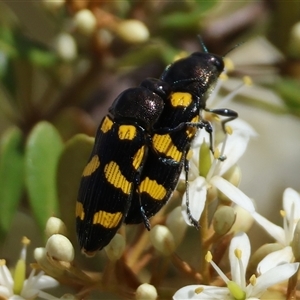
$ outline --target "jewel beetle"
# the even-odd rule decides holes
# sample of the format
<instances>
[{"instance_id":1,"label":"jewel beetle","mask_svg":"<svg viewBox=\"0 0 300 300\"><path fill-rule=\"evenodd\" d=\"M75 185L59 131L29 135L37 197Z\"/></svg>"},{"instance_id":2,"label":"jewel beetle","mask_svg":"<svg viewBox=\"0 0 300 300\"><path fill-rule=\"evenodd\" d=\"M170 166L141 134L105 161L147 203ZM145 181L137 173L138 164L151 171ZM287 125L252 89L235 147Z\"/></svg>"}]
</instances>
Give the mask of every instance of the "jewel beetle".
<instances>
[{"instance_id":1,"label":"jewel beetle","mask_svg":"<svg viewBox=\"0 0 300 300\"><path fill-rule=\"evenodd\" d=\"M168 200L175 189L181 172L184 166L186 174L186 185L188 185L188 153L192 142L199 128L203 128L212 135L212 128L210 124L200 116L203 109L228 117L225 122L237 117L237 113L227 109L210 110L206 108L206 101L224 67L223 58L207 52L195 52L186 58L181 59L168 66L159 79L148 78L141 83L140 87L132 88L125 91L114 101L107 116L102 121L97 132L94 147L88 163L83 172L76 207L76 214L77 234L80 246L85 253L91 254L107 245L115 234L123 222L130 224L144 223L147 229L150 230L149 218L156 214ZM198 223L193 219L187 202L187 212L192 223L197 227Z\"/></svg>"},{"instance_id":2,"label":"jewel beetle","mask_svg":"<svg viewBox=\"0 0 300 300\"><path fill-rule=\"evenodd\" d=\"M224 65L222 57L206 52L196 52L189 56L176 61L168 67L160 77L160 81L168 84L170 92L164 100L165 104L163 111L158 120L154 125L152 140L152 146L155 150L149 152L141 173L140 183L139 187L135 190L130 208L124 222L130 224L144 222L149 231L150 227L147 226L147 219L156 214L161 208L168 201L176 187L183 167L186 175L186 189L188 185L188 171L189 165L187 157L190 149L191 144L199 128L204 128L211 135L211 149L212 147L212 126L200 116L203 109L227 117L223 123L223 130L225 123L237 117L237 112L227 109L220 109L212 110L206 109L206 102L213 88L224 69ZM188 202L186 206L188 216L192 224L198 228L198 220L194 220L189 209Z\"/></svg>"}]
</instances>

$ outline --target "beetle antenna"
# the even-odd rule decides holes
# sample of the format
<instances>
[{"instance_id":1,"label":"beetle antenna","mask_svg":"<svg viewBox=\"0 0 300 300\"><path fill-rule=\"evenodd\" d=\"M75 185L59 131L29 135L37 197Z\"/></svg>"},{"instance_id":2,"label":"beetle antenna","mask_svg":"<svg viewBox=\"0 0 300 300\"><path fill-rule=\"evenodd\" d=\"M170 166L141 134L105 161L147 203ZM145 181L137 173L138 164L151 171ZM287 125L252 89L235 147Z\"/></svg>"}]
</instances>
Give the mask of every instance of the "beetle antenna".
<instances>
[{"instance_id":1,"label":"beetle antenna","mask_svg":"<svg viewBox=\"0 0 300 300\"><path fill-rule=\"evenodd\" d=\"M199 42L202 48L202 50L204 53L208 53L208 50L201 36L202 35L197 35Z\"/></svg>"},{"instance_id":2,"label":"beetle antenna","mask_svg":"<svg viewBox=\"0 0 300 300\"><path fill-rule=\"evenodd\" d=\"M225 53L222 57L226 57L224 56L228 55L228 53L229 53L241 45L245 43L243 42L241 42L235 45Z\"/></svg>"}]
</instances>

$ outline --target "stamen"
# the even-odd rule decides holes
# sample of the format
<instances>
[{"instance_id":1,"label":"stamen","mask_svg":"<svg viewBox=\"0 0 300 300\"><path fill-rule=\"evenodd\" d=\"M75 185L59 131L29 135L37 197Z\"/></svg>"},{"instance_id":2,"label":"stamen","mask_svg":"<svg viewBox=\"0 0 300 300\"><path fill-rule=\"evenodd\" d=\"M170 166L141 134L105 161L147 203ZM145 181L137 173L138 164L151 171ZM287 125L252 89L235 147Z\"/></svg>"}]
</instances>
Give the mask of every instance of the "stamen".
<instances>
[{"instance_id":1,"label":"stamen","mask_svg":"<svg viewBox=\"0 0 300 300\"><path fill-rule=\"evenodd\" d=\"M223 280L226 284L229 282L229 279L223 272L214 262L212 259L213 258L211 253L209 250L205 256L205 260L209 263L211 264L211 265L215 270L218 274Z\"/></svg>"},{"instance_id":2,"label":"stamen","mask_svg":"<svg viewBox=\"0 0 300 300\"><path fill-rule=\"evenodd\" d=\"M284 210L280 210L280 214L284 219L286 216L286 212Z\"/></svg>"},{"instance_id":3,"label":"stamen","mask_svg":"<svg viewBox=\"0 0 300 300\"><path fill-rule=\"evenodd\" d=\"M223 59L226 71L227 72L232 72L235 68L233 61L230 58L226 57Z\"/></svg>"},{"instance_id":4,"label":"stamen","mask_svg":"<svg viewBox=\"0 0 300 300\"><path fill-rule=\"evenodd\" d=\"M197 294L199 294L203 292L204 288L203 287L199 287L197 288L193 291Z\"/></svg>"},{"instance_id":5,"label":"stamen","mask_svg":"<svg viewBox=\"0 0 300 300\"><path fill-rule=\"evenodd\" d=\"M20 295L21 291L22 291L25 279L26 271L26 261L27 251L27 247L30 243L30 241L27 237L23 237L22 240L23 247L20 254L20 258L17 262L15 269L14 276L14 283L13 288L14 294Z\"/></svg>"},{"instance_id":6,"label":"stamen","mask_svg":"<svg viewBox=\"0 0 300 300\"><path fill-rule=\"evenodd\" d=\"M252 86L253 82L250 76L244 76L243 78L244 84L248 86Z\"/></svg>"},{"instance_id":7,"label":"stamen","mask_svg":"<svg viewBox=\"0 0 300 300\"><path fill-rule=\"evenodd\" d=\"M227 134L231 135L233 132L233 130L231 126L230 125L226 125L228 126L225 126L225 130Z\"/></svg>"},{"instance_id":8,"label":"stamen","mask_svg":"<svg viewBox=\"0 0 300 300\"><path fill-rule=\"evenodd\" d=\"M252 286L255 286L256 284L257 279L255 275L254 274L250 277L249 281Z\"/></svg>"},{"instance_id":9,"label":"stamen","mask_svg":"<svg viewBox=\"0 0 300 300\"><path fill-rule=\"evenodd\" d=\"M241 259L242 255L242 251L239 249L235 249L234 252L235 256L239 259Z\"/></svg>"}]
</instances>

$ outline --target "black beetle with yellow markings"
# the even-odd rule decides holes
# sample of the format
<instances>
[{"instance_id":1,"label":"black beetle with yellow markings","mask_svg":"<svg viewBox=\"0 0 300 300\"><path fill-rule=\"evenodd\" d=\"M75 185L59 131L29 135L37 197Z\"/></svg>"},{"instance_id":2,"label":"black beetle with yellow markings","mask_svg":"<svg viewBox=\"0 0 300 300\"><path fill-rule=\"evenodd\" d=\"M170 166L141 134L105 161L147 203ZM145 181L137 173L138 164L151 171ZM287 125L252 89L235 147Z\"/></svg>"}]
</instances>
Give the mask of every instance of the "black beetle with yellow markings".
<instances>
[{"instance_id":1,"label":"black beetle with yellow markings","mask_svg":"<svg viewBox=\"0 0 300 300\"><path fill-rule=\"evenodd\" d=\"M188 57L179 60L167 67L160 79L147 79L143 81L140 87L129 89L123 92L115 101L100 126L96 135L95 145L88 163L83 172L76 208L77 232L79 243L83 251L87 254L91 254L107 245L115 234L123 222L133 224L144 222L146 228L150 230L149 218L156 214L168 200L176 187L183 166L186 172L186 186L188 182L188 153L198 128L203 128L211 134L212 126L200 116L202 110L210 111L227 117L224 123L237 117L237 113L227 109L210 110L206 109L206 101L224 67L223 58L213 54L196 52ZM194 220L190 212L187 199L187 212L192 224L198 228L198 222Z\"/></svg>"},{"instance_id":2,"label":"black beetle with yellow markings","mask_svg":"<svg viewBox=\"0 0 300 300\"><path fill-rule=\"evenodd\" d=\"M224 129L225 123L237 117L237 112L227 109L216 109L214 110L206 109L206 102L217 81L218 78L224 69L223 59L216 55L205 52L203 53L197 52L185 58L178 60L166 68L160 79L163 82L168 84L170 92L164 100L165 104L164 109L159 119L154 125L152 140L152 146L154 150L149 152L142 171L140 181L140 185L134 194L129 211L125 219L125 223L131 224L145 222L145 218L149 218L156 214L161 208L168 201L177 185L183 166L186 174L186 189L188 186L188 155L191 144L197 132L197 128L204 128L211 136L212 130L211 124L200 116L203 109L226 117L222 124ZM187 196L186 210L191 223L198 228L198 220L194 220L190 211ZM211 149L212 147L212 136L211 138Z\"/></svg>"}]
</instances>

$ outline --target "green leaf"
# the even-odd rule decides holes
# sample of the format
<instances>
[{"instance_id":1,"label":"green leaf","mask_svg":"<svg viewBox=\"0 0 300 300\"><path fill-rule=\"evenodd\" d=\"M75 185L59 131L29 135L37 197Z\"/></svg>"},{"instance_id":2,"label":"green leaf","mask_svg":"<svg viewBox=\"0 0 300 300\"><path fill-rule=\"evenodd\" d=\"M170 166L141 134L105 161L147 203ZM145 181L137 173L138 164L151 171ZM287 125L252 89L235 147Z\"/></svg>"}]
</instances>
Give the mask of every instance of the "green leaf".
<instances>
[{"instance_id":1,"label":"green leaf","mask_svg":"<svg viewBox=\"0 0 300 300\"><path fill-rule=\"evenodd\" d=\"M0 230L1 236L8 231L20 200L23 189L24 162L23 141L23 136L21 130L15 126L5 131L0 140Z\"/></svg>"},{"instance_id":2,"label":"green leaf","mask_svg":"<svg viewBox=\"0 0 300 300\"><path fill-rule=\"evenodd\" d=\"M67 142L61 155L59 160L57 182L59 202L62 220L64 221L69 231L71 241L75 242L75 207L81 176L92 150L94 143L94 138L88 136L84 134L78 134Z\"/></svg>"},{"instance_id":3,"label":"green leaf","mask_svg":"<svg viewBox=\"0 0 300 300\"><path fill-rule=\"evenodd\" d=\"M47 122L44 121L39 123L34 127L29 135L26 145L25 152L25 181L28 191L31 207L40 229L43 230L47 220L51 216L58 215L58 203L56 181L56 175L58 162L63 146L61 138L54 126Z\"/></svg>"},{"instance_id":4,"label":"green leaf","mask_svg":"<svg viewBox=\"0 0 300 300\"><path fill-rule=\"evenodd\" d=\"M300 116L300 98L299 100L300 85L298 81L293 79L286 78L282 78L274 87L275 89L283 99L288 108L289 112L294 114L298 116Z\"/></svg>"},{"instance_id":5,"label":"green leaf","mask_svg":"<svg viewBox=\"0 0 300 300\"><path fill-rule=\"evenodd\" d=\"M218 1L216 0L208 1L198 0L193 3L189 2L185 3L187 4L185 10L184 8L161 16L161 17L158 21L158 28L163 29L186 29L184 30L190 29L196 31L198 31L201 23L205 14L211 9L215 6Z\"/></svg>"}]
</instances>

